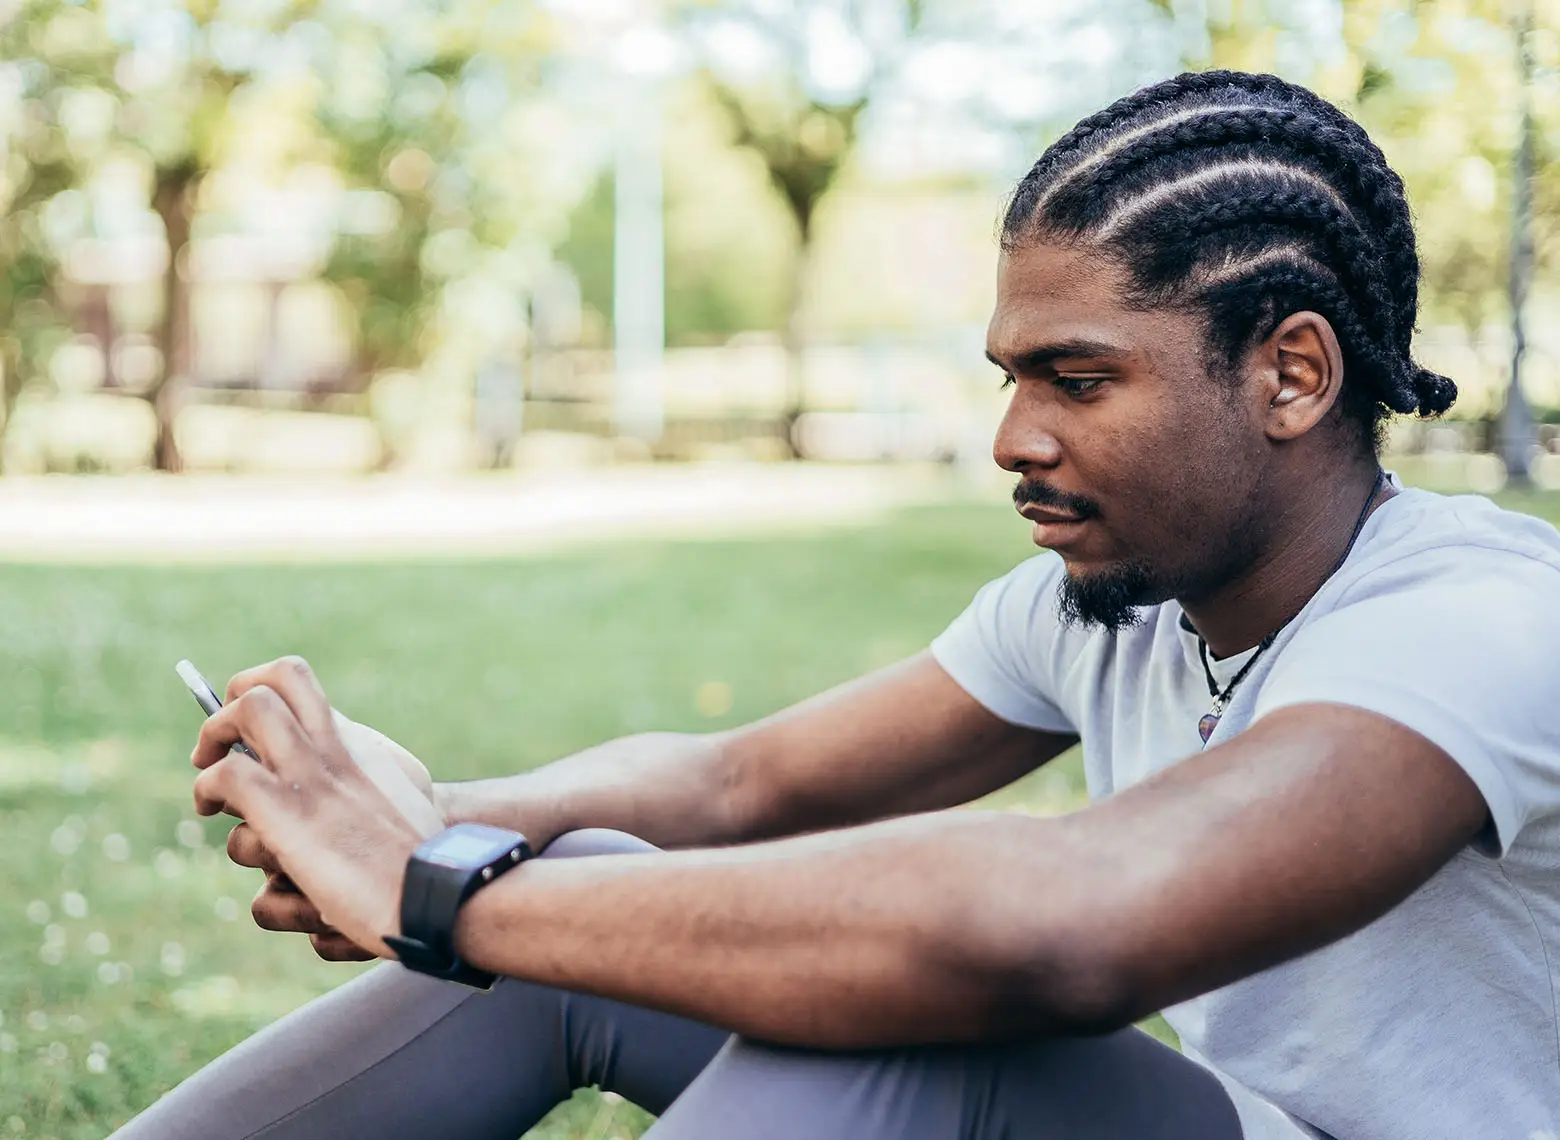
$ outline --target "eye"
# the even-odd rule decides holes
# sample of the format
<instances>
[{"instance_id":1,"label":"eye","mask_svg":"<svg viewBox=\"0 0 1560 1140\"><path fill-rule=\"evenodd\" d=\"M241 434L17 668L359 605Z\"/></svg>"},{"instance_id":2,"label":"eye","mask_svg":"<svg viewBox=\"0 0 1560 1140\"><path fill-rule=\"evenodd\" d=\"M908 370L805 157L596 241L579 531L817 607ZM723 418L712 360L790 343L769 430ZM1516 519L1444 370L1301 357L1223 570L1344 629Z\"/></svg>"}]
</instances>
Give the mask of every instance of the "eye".
<instances>
[{"instance_id":1,"label":"eye","mask_svg":"<svg viewBox=\"0 0 1560 1140\"><path fill-rule=\"evenodd\" d=\"M1060 375L1053 382L1055 386L1071 397L1076 398L1087 396L1093 392L1104 382L1103 378L1093 377L1080 377Z\"/></svg>"}]
</instances>

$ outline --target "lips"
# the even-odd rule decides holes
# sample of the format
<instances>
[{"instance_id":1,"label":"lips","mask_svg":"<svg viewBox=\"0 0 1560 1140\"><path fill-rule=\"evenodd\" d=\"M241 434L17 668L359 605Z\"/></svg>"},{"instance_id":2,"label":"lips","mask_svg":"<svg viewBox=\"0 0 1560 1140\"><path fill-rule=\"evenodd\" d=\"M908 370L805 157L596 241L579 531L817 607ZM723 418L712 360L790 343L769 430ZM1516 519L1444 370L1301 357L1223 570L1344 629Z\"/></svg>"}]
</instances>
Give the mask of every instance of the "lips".
<instances>
[{"instance_id":1,"label":"lips","mask_svg":"<svg viewBox=\"0 0 1560 1140\"><path fill-rule=\"evenodd\" d=\"M1081 516L1047 509L1037 504L1027 503L1019 506L1018 511L1022 516L1032 522L1043 524L1057 524L1078 523L1086 520Z\"/></svg>"}]
</instances>

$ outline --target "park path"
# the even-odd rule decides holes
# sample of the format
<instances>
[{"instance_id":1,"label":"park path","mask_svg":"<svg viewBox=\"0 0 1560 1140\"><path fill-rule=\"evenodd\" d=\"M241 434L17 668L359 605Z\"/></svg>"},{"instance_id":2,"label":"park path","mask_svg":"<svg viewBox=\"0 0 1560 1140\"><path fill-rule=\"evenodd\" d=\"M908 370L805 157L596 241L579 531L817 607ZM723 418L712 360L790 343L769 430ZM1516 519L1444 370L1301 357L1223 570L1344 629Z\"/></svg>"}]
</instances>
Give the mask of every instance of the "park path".
<instances>
[{"instance_id":1,"label":"park path","mask_svg":"<svg viewBox=\"0 0 1560 1140\"><path fill-rule=\"evenodd\" d=\"M598 470L494 475L324 477L188 476L61 476L0 479L0 561L115 561L300 559L498 554L609 540L741 534L856 522L897 507L945 500L957 490L954 473L933 467L790 464L618 466Z\"/></svg>"}]
</instances>

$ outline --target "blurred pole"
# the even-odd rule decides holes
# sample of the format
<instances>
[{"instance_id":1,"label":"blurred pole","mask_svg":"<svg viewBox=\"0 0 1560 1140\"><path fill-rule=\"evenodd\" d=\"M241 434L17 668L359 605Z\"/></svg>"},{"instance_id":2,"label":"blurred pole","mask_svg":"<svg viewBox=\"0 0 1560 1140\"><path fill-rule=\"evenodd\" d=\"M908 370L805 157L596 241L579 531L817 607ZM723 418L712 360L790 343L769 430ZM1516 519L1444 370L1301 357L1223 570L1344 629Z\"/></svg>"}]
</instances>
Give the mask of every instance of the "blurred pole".
<instances>
[{"instance_id":1,"label":"blurred pole","mask_svg":"<svg viewBox=\"0 0 1560 1140\"><path fill-rule=\"evenodd\" d=\"M1207 66L1211 58L1212 51L1207 0L1171 0L1170 13L1178 45L1178 54L1184 66L1195 69Z\"/></svg>"},{"instance_id":2,"label":"blurred pole","mask_svg":"<svg viewBox=\"0 0 1560 1140\"><path fill-rule=\"evenodd\" d=\"M1536 438L1531 411L1521 387L1522 364L1525 352L1524 310L1531 279L1534 248L1532 234L1532 188L1534 157L1534 129L1531 104L1532 59L1529 43L1532 24L1531 0L1521 0L1511 18L1517 58L1519 90L1519 138L1514 158L1508 289L1512 336L1511 372L1506 399L1500 422L1500 449L1507 471L1508 484L1517 487L1531 486L1531 469Z\"/></svg>"},{"instance_id":3,"label":"blurred pole","mask_svg":"<svg viewBox=\"0 0 1560 1140\"><path fill-rule=\"evenodd\" d=\"M652 80L627 83L616 151L613 310L616 385L614 422L617 433L653 444L661 438L664 422L662 374L665 341L662 146L662 114L660 84Z\"/></svg>"}]
</instances>

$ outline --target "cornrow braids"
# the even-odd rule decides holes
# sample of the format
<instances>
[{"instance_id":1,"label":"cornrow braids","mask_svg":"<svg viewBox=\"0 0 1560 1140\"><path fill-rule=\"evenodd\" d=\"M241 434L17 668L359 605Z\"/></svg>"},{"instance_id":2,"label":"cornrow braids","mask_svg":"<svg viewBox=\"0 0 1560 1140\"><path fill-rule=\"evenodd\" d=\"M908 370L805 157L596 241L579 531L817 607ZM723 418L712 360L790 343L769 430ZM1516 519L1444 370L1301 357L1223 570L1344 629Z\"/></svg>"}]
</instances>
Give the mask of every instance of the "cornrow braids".
<instances>
[{"instance_id":1,"label":"cornrow braids","mask_svg":"<svg viewBox=\"0 0 1560 1140\"><path fill-rule=\"evenodd\" d=\"M1456 400L1455 383L1414 363L1409 352L1417 316L1419 265L1403 183L1364 129L1333 105L1307 90L1270 75L1212 71L1185 75L1142 89L1083 120L1046 150L1014 191L1003 219L1002 240L1006 250L1043 239L1095 247L1128 268L1134 304L1182 304L1206 314L1210 343L1231 365L1289 313L1309 308L1332 322L1349 367L1340 404L1378 448L1390 413L1441 414Z\"/></svg>"}]
</instances>

